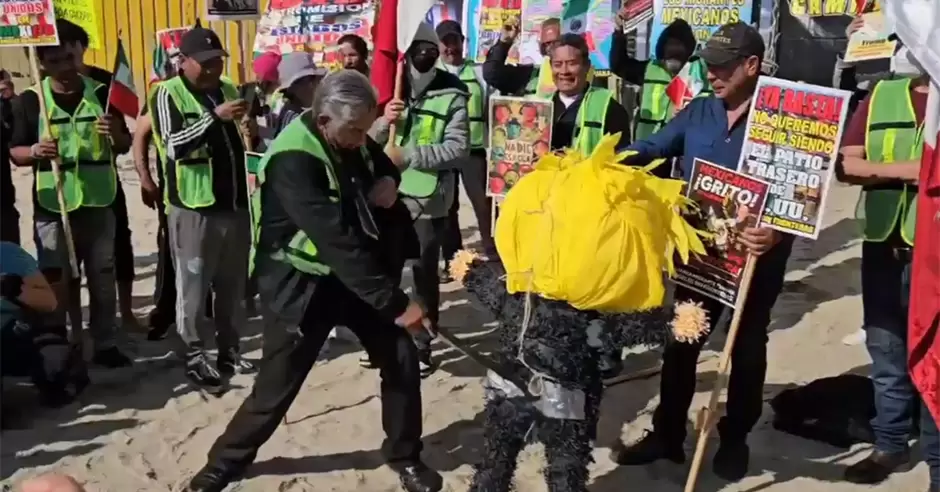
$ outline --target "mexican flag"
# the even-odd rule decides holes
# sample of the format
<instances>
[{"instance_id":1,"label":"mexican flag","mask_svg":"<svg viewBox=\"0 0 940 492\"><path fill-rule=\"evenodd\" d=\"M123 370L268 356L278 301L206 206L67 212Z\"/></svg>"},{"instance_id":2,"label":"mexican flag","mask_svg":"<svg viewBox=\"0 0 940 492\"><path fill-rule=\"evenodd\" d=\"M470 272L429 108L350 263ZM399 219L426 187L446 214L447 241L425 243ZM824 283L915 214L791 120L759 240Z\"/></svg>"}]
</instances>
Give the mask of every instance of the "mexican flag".
<instances>
[{"instance_id":1,"label":"mexican flag","mask_svg":"<svg viewBox=\"0 0 940 492\"><path fill-rule=\"evenodd\" d=\"M694 61L685 64L682 69L672 80L667 86L665 91L672 103L676 112L680 111L684 106L701 92L705 88L706 80L703 71L704 64Z\"/></svg>"},{"instance_id":2,"label":"mexican flag","mask_svg":"<svg viewBox=\"0 0 940 492\"><path fill-rule=\"evenodd\" d=\"M429 11L436 2L432 0L381 0L373 29L373 57L370 74L370 78L377 92L380 106L392 99L394 95L397 67L401 57L410 46L414 38L420 23L425 22Z\"/></svg>"},{"instance_id":3,"label":"mexican flag","mask_svg":"<svg viewBox=\"0 0 940 492\"><path fill-rule=\"evenodd\" d=\"M139 108L139 102L133 79L133 74L125 51L122 43L119 38L113 72L113 77L110 85L107 106L117 108L123 115L135 118L138 116Z\"/></svg>"},{"instance_id":4,"label":"mexican flag","mask_svg":"<svg viewBox=\"0 0 940 492\"><path fill-rule=\"evenodd\" d=\"M571 33L584 35L587 30L587 16L591 0L566 0L563 7L562 18L562 33Z\"/></svg>"}]
</instances>

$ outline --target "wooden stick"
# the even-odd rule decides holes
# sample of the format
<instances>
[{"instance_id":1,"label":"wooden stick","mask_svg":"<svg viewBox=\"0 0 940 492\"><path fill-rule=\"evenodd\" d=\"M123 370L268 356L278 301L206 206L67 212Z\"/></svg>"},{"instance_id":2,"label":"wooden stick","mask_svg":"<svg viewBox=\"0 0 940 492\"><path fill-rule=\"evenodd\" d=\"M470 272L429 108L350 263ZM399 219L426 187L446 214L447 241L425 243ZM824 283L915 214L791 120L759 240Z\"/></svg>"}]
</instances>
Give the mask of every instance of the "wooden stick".
<instances>
[{"instance_id":1,"label":"wooden stick","mask_svg":"<svg viewBox=\"0 0 940 492\"><path fill-rule=\"evenodd\" d=\"M700 424L699 433L694 456L685 487L683 492L694 492L712 426L715 422L715 415L720 396L727 385L732 352L741 321L750 286L752 280L757 258L749 253L738 291L738 296L726 341L719 362L717 372L718 376L711 394L708 406L700 410L697 420Z\"/></svg>"},{"instance_id":2,"label":"wooden stick","mask_svg":"<svg viewBox=\"0 0 940 492\"><path fill-rule=\"evenodd\" d=\"M660 362L653 366L605 379L603 383L605 387L611 387L622 383L641 379L645 379L654 376L662 371L662 363ZM712 354L707 356L701 356L697 361L697 365L712 359L716 357L716 355Z\"/></svg>"},{"instance_id":3,"label":"wooden stick","mask_svg":"<svg viewBox=\"0 0 940 492\"><path fill-rule=\"evenodd\" d=\"M402 100L404 68L404 61L399 61L396 70L394 94L394 99ZM395 141L397 130L396 125L394 122L390 124L387 145L394 145L394 139Z\"/></svg>"},{"instance_id":4,"label":"wooden stick","mask_svg":"<svg viewBox=\"0 0 940 492\"><path fill-rule=\"evenodd\" d=\"M61 174L59 158L50 160L53 174L55 187L60 210L60 218L70 266L70 279L76 279L80 278L77 259L68 214L66 210L64 192ZM51 140L51 130L46 106L42 89L42 82L38 65L38 58L35 46L30 46L28 50L31 70L34 83L38 87L37 94L40 116L43 122L44 131L41 140Z\"/></svg>"}]
</instances>

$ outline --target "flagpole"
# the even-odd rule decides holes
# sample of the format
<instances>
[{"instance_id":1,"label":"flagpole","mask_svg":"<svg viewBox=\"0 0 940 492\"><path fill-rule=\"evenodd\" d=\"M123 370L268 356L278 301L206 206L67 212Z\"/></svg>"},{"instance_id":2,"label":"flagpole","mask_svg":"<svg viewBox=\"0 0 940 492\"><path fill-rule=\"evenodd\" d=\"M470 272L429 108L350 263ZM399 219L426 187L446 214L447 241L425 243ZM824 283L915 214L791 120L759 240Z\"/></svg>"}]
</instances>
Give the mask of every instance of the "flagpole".
<instances>
[{"instance_id":1,"label":"flagpole","mask_svg":"<svg viewBox=\"0 0 940 492\"><path fill-rule=\"evenodd\" d=\"M117 33L118 46L118 50L115 56L112 66L112 70L111 77L109 85L107 98L106 105L104 110L104 114L108 114L110 109L111 96L114 84L114 79L117 73L118 65L120 58L118 55L122 49L122 45L121 40L122 31L120 28Z\"/></svg>"}]
</instances>

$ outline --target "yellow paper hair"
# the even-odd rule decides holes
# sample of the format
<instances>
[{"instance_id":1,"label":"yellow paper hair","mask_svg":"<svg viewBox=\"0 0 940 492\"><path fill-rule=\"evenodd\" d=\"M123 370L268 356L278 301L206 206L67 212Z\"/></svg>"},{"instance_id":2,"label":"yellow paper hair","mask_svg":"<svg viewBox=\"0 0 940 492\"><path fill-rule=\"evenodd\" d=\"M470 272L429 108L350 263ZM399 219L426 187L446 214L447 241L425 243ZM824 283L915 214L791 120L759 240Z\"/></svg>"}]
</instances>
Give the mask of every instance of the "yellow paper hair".
<instances>
[{"instance_id":1,"label":"yellow paper hair","mask_svg":"<svg viewBox=\"0 0 940 492\"><path fill-rule=\"evenodd\" d=\"M574 151L543 156L532 171L511 188L501 206L496 226L496 246L507 271L507 288L510 293L531 291L547 298L566 301L578 309L593 309L609 312L630 312L662 306L665 291L663 273L673 274L675 253L686 262L690 252L704 254L705 250L696 230L682 218L681 211L692 205L683 195L683 181L655 177L650 172L659 162L640 169L619 164L629 153L615 153L620 134L605 136L589 158Z\"/></svg>"}]
</instances>

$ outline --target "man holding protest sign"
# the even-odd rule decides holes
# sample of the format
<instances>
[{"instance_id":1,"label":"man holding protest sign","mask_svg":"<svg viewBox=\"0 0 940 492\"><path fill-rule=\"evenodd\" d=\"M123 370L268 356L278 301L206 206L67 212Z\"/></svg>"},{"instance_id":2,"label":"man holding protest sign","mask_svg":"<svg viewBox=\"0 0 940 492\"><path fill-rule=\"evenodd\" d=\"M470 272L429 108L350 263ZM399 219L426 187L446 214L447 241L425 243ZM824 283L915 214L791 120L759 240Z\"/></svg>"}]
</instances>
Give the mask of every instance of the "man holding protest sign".
<instances>
[{"instance_id":1,"label":"man holding protest sign","mask_svg":"<svg viewBox=\"0 0 940 492\"><path fill-rule=\"evenodd\" d=\"M684 178L689 179L695 157L731 169L737 169L745 139L747 115L760 73L765 49L764 42L756 29L742 22L723 25L708 41L701 55L708 68L708 80L714 90L714 96L695 99L662 129L645 140L637 141L631 148L640 152L628 164L642 164L658 158L682 158L679 163ZM713 463L714 473L727 480L738 481L747 473L749 454L746 438L760 416L763 403L763 387L767 363L767 327L770 321L770 312L783 285L785 271L792 244L792 237L764 227L746 227L738 239L757 260L752 282L760 287L752 290L743 309L741 327L731 356L732 364L726 414L718 424L721 444ZM697 359L706 337L695 343L672 343L665 349L660 387L661 402L654 415L654 429L640 441L627 447L616 446L611 459L622 465L643 465L662 459L684 464L686 457L683 449L688 410L695 392ZM702 302L711 315L712 330L717 326L723 308L719 302L680 286L675 291L676 302L688 300Z\"/></svg>"},{"instance_id":2,"label":"man holding protest sign","mask_svg":"<svg viewBox=\"0 0 940 492\"><path fill-rule=\"evenodd\" d=\"M522 96L535 95L542 97L547 97L551 95L551 90L546 91L550 84L540 83L548 80L548 74L541 72L547 69L547 62L548 50L561 34L561 21L557 18L550 18L542 22L539 38L539 46L541 54L546 58L541 66L531 65L507 65L510 49L520 36L520 28L518 20L505 25L498 41L488 52L483 67L483 76L488 85L497 90L503 95L518 95Z\"/></svg>"},{"instance_id":3,"label":"man holding protest sign","mask_svg":"<svg viewBox=\"0 0 940 492\"><path fill-rule=\"evenodd\" d=\"M931 414L923 404L908 374L907 362L908 307L912 253L916 217L917 181L920 173L923 133L929 86L928 75L903 45L891 60L892 72L901 78L877 82L869 96L862 100L848 127L841 149L845 181L863 186L863 196L858 208L858 219L863 222L862 274L863 327L866 333L866 345L872 361L871 376L874 385L876 414L871 424L875 435L875 448L869 456L845 470L845 479L852 483L875 484L886 480L892 473L908 466L911 459L908 445L918 408L920 412L921 447L930 466L932 490L940 485L940 434Z\"/></svg>"}]
</instances>

